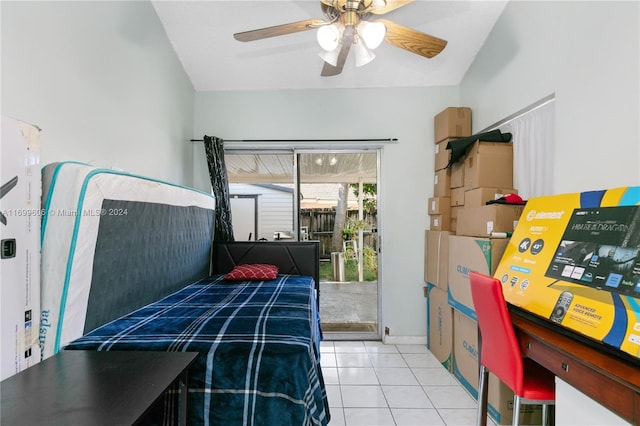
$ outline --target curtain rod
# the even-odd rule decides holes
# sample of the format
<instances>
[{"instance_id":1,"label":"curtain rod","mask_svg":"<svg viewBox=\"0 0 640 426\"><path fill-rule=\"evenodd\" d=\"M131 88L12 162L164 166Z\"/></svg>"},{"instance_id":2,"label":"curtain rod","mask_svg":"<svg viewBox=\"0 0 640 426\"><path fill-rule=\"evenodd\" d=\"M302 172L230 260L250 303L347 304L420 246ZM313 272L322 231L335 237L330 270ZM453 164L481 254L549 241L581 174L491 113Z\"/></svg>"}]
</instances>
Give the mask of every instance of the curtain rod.
<instances>
[{"instance_id":1,"label":"curtain rod","mask_svg":"<svg viewBox=\"0 0 640 426\"><path fill-rule=\"evenodd\" d=\"M482 133L494 130L508 123L525 115L526 114L544 106L551 102L555 101L555 93L551 93L553 94L548 95L528 106L512 114L484 129L477 133Z\"/></svg>"},{"instance_id":2,"label":"curtain rod","mask_svg":"<svg viewBox=\"0 0 640 426\"><path fill-rule=\"evenodd\" d=\"M367 138L363 139L273 139L269 140L263 139L247 139L241 140L223 139L223 142L232 142L236 143L240 142L253 143L287 143L308 142L312 143L319 142L396 142L399 140L396 138L370 139ZM190 142L204 142L204 139L191 139Z\"/></svg>"}]
</instances>

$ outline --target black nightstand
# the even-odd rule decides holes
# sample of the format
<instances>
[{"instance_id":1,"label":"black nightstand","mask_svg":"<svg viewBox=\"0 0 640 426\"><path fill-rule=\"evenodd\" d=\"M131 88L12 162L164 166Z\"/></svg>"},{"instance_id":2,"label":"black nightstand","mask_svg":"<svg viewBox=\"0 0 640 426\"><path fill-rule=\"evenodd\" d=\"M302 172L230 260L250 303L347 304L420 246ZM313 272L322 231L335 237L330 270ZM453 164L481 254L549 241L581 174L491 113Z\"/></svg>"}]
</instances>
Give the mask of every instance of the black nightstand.
<instances>
[{"instance_id":1,"label":"black nightstand","mask_svg":"<svg viewBox=\"0 0 640 426\"><path fill-rule=\"evenodd\" d=\"M0 383L1 404L1 424L14 426L43 424L52 425L132 425L142 420L146 412L176 380L180 380L180 420L182 425L186 424L187 382L187 369L197 356L195 352L111 351L104 352L96 351L69 350L59 353L5 380Z\"/></svg>"}]
</instances>

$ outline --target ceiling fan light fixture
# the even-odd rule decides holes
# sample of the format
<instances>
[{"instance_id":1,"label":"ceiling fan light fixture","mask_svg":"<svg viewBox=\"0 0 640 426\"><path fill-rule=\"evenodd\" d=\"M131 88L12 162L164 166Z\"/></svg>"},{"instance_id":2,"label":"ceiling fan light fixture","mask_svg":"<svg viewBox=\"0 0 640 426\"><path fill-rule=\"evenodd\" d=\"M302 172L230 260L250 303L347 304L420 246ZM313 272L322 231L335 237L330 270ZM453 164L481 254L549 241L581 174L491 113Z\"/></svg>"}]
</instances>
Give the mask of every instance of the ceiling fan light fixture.
<instances>
[{"instance_id":1,"label":"ceiling fan light fixture","mask_svg":"<svg viewBox=\"0 0 640 426\"><path fill-rule=\"evenodd\" d=\"M317 40L321 48L326 51L331 51L335 50L338 46L340 42L342 35L339 26L335 23L333 24L320 26L317 31Z\"/></svg>"},{"instance_id":2,"label":"ceiling fan light fixture","mask_svg":"<svg viewBox=\"0 0 640 426\"><path fill-rule=\"evenodd\" d=\"M355 56L355 62L356 68L367 64L375 58L375 54L367 47L365 43L361 40L353 44Z\"/></svg>"},{"instance_id":3,"label":"ceiling fan light fixture","mask_svg":"<svg viewBox=\"0 0 640 426\"><path fill-rule=\"evenodd\" d=\"M350 55L355 57L356 66L362 66L374 59L376 55L371 51L377 48L384 41L391 45L426 58L431 58L439 54L447 46L447 41L383 18L373 19L373 15L385 15L416 0L320 0L320 5L324 15L324 19L309 19L237 33L233 35L237 41L246 42L258 40L316 29L316 36L322 51L319 55L325 63L320 74L323 78L341 74L351 50L356 52Z\"/></svg>"},{"instance_id":4,"label":"ceiling fan light fixture","mask_svg":"<svg viewBox=\"0 0 640 426\"><path fill-rule=\"evenodd\" d=\"M377 49L384 40L386 33L386 26L381 22L373 22L362 20L358 25L357 29L360 37L365 43L369 49Z\"/></svg>"},{"instance_id":5,"label":"ceiling fan light fixture","mask_svg":"<svg viewBox=\"0 0 640 426\"><path fill-rule=\"evenodd\" d=\"M386 0L372 0L371 3L370 7L374 9L377 9L382 8L386 6L387 2Z\"/></svg>"},{"instance_id":6,"label":"ceiling fan light fixture","mask_svg":"<svg viewBox=\"0 0 640 426\"><path fill-rule=\"evenodd\" d=\"M337 48L331 51L321 50L319 54L319 55L324 61L333 66L337 66L338 59L340 51L340 47L337 47Z\"/></svg>"}]
</instances>

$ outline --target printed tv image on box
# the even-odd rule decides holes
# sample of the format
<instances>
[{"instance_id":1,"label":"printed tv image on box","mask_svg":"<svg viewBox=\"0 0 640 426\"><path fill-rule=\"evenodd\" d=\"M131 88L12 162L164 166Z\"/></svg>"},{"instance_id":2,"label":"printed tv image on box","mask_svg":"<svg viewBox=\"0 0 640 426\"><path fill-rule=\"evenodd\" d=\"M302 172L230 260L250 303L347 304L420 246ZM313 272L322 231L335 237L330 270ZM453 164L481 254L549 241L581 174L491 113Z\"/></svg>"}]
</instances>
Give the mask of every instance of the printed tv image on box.
<instances>
[{"instance_id":1,"label":"printed tv image on box","mask_svg":"<svg viewBox=\"0 0 640 426\"><path fill-rule=\"evenodd\" d=\"M545 274L548 277L634 297L640 297L640 206L628 206L585 208L579 208L574 210L553 258Z\"/></svg>"}]
</instances>

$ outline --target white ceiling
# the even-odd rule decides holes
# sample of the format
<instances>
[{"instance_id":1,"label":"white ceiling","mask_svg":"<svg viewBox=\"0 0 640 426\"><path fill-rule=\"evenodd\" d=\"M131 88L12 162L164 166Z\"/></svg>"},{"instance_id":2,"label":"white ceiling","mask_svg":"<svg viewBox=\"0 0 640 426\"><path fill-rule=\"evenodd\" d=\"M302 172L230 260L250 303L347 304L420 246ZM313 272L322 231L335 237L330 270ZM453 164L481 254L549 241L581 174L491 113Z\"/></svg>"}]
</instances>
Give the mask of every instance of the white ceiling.
<instances>
[{"instance_id":1,"label":"white ceiling","mask_svg":"<svg viewBox=\"0 0 640 426\"><path fill-rule=\"evenodd\" d=\"M375 50L376 57L370 64L356 68L351 54L341 75L331 77L320 77L323 62L318 55L320 50L313 30L245 43L233 39L234 33L314 18L323 19L319 0L283 1L260 0L256 1L235 0L181 1L154 0L153 4L170 40L196 91L305 89L444 86L459 84L508 1L480 0L416 1L383 16L384 18L448 41L446 48L436 57L428 59L385 43Z\"/></svg>"}]
</instances>

